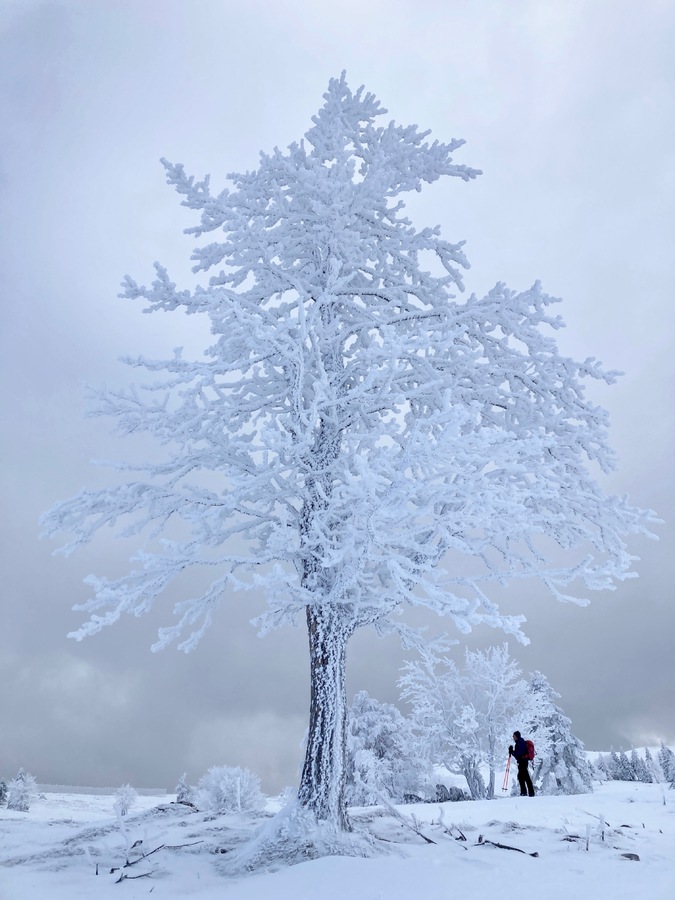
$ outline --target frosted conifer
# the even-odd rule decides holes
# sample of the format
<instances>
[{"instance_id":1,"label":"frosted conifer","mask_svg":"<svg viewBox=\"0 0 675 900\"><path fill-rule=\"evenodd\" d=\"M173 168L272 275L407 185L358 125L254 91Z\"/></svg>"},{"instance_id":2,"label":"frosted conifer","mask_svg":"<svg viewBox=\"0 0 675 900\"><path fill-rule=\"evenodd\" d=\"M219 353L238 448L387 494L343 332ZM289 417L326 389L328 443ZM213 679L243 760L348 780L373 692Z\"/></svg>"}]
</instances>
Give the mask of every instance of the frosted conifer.
<instances>
[{"instance_id":1,"label":"frosted conifer","mask_svg":"<svg viewBox=\"0 0 675 900\"><path fill-rule=\"evenodd\" d=\"M653 779L649 771L645 761L639 754L637 750L633 749L631 754L630 761L631 768L634 776L634 780L643 783L651 783Z\"/></svg>"},{"instance_id":2,"label":"frosted conifer","mask_svg":"<svg viewBox=\"0 0 675 900\"><path fill-rule=\"evenodd\" d=\"M539 698L540 711L537 718L532 722L530 733L537 749L537 755L534 768L533 779L537 784L537 791L543 794L573 794L592 792L592 768L587 759L582 742L571 733L571 721L555 702L560 696L550 685L546 677L537 671L531 674L530 685L532 693Z\"/></svg>"},{"instance_id":3,"label":"frosted conifer","mask_svg":"<svg viewBox=\"0 0 675 900\"><path fill-rule=\"evenodd\" d=\"M193 798L192 797L193 792L187 781L187 773L185 772L181 777L175 788L176 798L176 803L191 803Z\"/></svg>"},{"instance_id":4,"label":"frosted conifer","mask_svg":"<svg viewBox=\"0 0 675 900\"><path fill-rule=\"evenodd\" d=\"M663 776L658 760L655 760L652 755L649 747L645 747L645 763L652 782L657 782L661 781Z\"/></svg>"},{"instance_id":5,"label":"frosted conifer","mask_svg":"<svg viewBox=\"0 0 675 900\"><path fill-rule=\"evenodd\" d=\"M208 589L177 604L175 625L161 629L156 649L180 638L183 651L194 648L222 602L243 587L265 587L270 607L260 621L263 630L304 618L309 633L311 686L309 733L298 798L310 819L348 830L344 804L346 647L354 630L367 625L408 633L397 615L403 606L426 604L464 631L482 622L519 635L522 618L500 614L489 590L513 578L540 578L556 598L582 597L630 575L632 560L622 536L646 531L650 516L604 494L587 469L589 461L607 472L615 463L606 441L607 414L585 398L585 380L614 381L595 361L564 358L548 332L563 326L538 283L520 293L498 283L486 296L458 300L467 263L462 245L441 239L439 228L415 229L403 213L403 196L447 175L468 182L480 173L451 159L463 141L432 142L414 126L380 125L385 111L371 93L350 90L344 77L333 79L305 140L261 156L257 170L228 176L232 188L212 193L208 177L196 182L181 166L164 161L168 181L202 220L190 231L197 239L219 230L220 242L208 241L194 250L195 273L212 273L205 285L179 291L160 264L149 288L126 277L122 296L144 302L146 312L183 310L208 317L214 340L202 358L129 359L130 365L164 379L146 388L100 393L95 412L115 418L121 433L151 434L167 452L159 461L125 467L133 473L126 484L81 493L44 516L47 533L71 532L66 554L89 542L103 526L118 527L121 535L149 536L130 573L118 579L89 576L93 596L81 607L92 616L74 636L91 635L127 614L142 615L179 575L200 570L213 575ZM548 552L555 544L567 552L568 564Z\"/></svg>"},{"instance_id":6,"label":"frosted conifer","mask_svg":"<svg viewBox=\"0 0 675 900\"><path fill-rule=\"evenodd\" d=\"M662 770L664 779L671 787L675 789L675 755L669 747L662 743L658 755L658 761Z\"/></svg>"},{"instance_id":7,"label":"frosted conifer","mask_svg":"<svg viewBox=\"0 0 675 900\"><path fill-rule=\"evenodd\" d=\"M7 809L15 811L28 812L31 804L38 796L36 781L34 776L20 768L15 778L10 781L7 787Z\"/></svg>"}]
</instances>

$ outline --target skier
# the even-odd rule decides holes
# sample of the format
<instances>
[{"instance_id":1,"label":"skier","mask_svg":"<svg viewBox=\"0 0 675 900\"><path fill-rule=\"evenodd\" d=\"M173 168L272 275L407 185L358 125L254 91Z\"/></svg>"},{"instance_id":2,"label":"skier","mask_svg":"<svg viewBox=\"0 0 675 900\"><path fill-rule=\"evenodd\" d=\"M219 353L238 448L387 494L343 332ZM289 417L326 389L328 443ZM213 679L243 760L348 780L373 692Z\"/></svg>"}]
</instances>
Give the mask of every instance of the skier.
<instances>
[{"instance_id":1,"label":"skier","mask_svg":"<svg viewBox=\"0 0 675 900\"><path fill-rule=\"evenodd\" d=\"M529 772L529 759L527 746L519 731L513 732L514 745L509 745L509 756L515 757L518 767L518 780L521 796L528 796L533 797L535 794L531 778Z\"/></svg>"}]
</instances>

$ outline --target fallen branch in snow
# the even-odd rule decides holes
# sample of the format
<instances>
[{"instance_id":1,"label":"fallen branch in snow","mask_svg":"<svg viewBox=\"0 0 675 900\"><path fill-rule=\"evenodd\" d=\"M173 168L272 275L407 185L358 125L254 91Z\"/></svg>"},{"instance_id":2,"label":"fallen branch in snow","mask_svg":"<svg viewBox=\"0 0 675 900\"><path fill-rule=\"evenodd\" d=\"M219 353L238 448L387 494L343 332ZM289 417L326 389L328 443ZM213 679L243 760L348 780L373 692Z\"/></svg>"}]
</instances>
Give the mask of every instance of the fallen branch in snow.
<instances>
[{"instance_id":1,"label":"fallen branch in snow","mask_svg":"<svg viewBox=\"0 0 675 900\"><path fill-rule=\"evenodd\" d=\"M458 826L452 824L449 828L445 823L443 809L440 807L439 816L439 825L443 831L456 841L462 841L466 842L467 838ZM459 832L459 836L455 836L451 831L454 829ZM465 846L464 849L468 849Z\"/></svg>"},{"instance_id":2,"label":"fallen branch in snow","mask_svg":"<svg viewBox=\"0 0 675 900\"><path fill-rule=\"evenodd\" d=\"M483 835L479 835L477 843L475 846L481 846L488 845L503 849L511 850L536 858L540 857L538 852L529 853L519 848L514 847L485 839Z\"/></svg>"},{"instance_id":3,"label":"fallen branch in snow","mask_svg":"<svg viewBox=\"0 0 675 900\"><path fill-rule=\"evenodd\" d=\"M395 818L411 830L429 844L437 844L434 840L430 838L421 831L421 826L417 819L413 816L409 819L391 804L384 802L383 804L389 813Z\"/></svg>"},{"instance_id":4,"label":"fallen branch in snow","mask_svg":"<svg viewBox=\"0 0 675 900\"><path fill-rule=\"evenodd\" d=\"M118 884L122 881L134 881L138 878L150 878L156 873L152 872L143 872L139 875L127 875L126 872L120 872L120 876L114 884ZM113 873L115 870L113 868Z\"/></svg>"},{"instance_id":5,"label":"fallen branch in snow","mask_svg":"<svg viewBox=\"0 0 675 900\"><path fill-rule=\"evenodd\" d=\"M114 883L120 883L124 880L135 880L141 878L147 877L151 877L155 872L150 872L133 875L128 875L121 870L119 877ZM116 871L115 869L110 871Z\"/></svg>"},{"instance_id":6,"label":"fallen branch in snow","mask_svg":"<svg viewBox=\"0 0 675 900\"><path fill-rule=\"evenodd\" d=\"M130 867L146 859L155 853L162 849L173 850L181 849L185 847L192 846L203 843L203 840L199 840L188 843L179 845L168 845L162 844L147 853L142 854L136 859L131 861L127 859L123 867L114 867L110 870L110 874L125 868ZM133 845L132 849L142 842L138 841ZM132 877L146 877L141 875ZM128 878L133 876L124 876ZM119 880L123 880L121 877Z\"/></svg>"}]
</instances>

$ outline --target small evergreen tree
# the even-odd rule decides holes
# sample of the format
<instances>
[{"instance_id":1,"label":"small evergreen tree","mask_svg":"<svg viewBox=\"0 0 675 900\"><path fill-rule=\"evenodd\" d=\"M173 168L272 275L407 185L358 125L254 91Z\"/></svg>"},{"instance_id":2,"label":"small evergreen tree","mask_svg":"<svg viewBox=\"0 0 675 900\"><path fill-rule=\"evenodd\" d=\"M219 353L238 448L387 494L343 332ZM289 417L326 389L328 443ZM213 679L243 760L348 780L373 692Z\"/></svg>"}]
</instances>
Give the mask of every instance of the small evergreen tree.
<instances>
[{"instance_id":1,"label":"small evergreen tree","mask_svg":"<svg viewBox=\"0 0 675 900\"><path fill-rule=\"evenodd\" d=\"M4 779L0 779L0 805L5 805L7 802L8 788L7 783Z\"/></svg>"},{"instance_id":2,"label":"small evergreen tree","mask_svg":"<svg viewBox=\"0 0 675 900\"><path fill-rule=\"evenodd\" d=\"M611 780L611 776L610 774L606 756L600 753L593 765L593 773L595 778L600 782Z\"/></svg>"},{"instance_id":3,"label":"small evergreen tree","mask_svg":"<svg viewBox=\"0 0 675 900\"><path fill-rule=\"evenodd\" d=\"M586 793L592 791L593 772L586 756L582 742L571 733L571 721L554 701L561 696L553 690L545 676L537 671L530 676L530 688L533 694L538 697L539 709L542 711L532 724L530 733L537 748L537 754L533 780L538 783L538 792L545 794L569 794Z\"/></svg>"},{"instance_id":4,"label":"small evergreen tree","mask_svg":"<svg viewBox=\"0 0 675 900\"><path fill-rule=\"evenodd\" d=\"M633 749L631 754L630 761L632 772L633 772L634 780L643 783L651 783L653 779L644 759L639 754L636 749Z\"/></svg>"},{"instance_id":5,"label":"small evergreen tree","mask_svg":"<svg viewBox=\"0 0 675 900\"><path fill-rule=\"evenodd\" d=\"M617 759L618 763L617 774L617 780L629 782L636 780L634 772L629 759L625 751L621 751L618 755Z\"/></svg>"},{"instance_id":6,"label":"small evergreen tree","mask_svg":"<svg viewBox=\"0 0 675 900\"><path fill-rule=\"evenodd\" d=\"M187 773L184 772L176 786L175 790L177 803L193 803L193 791L187 782Z\"/></svg>"},{"instance_id":7,"label":"small evergreen tree","mask_svg":"<svg viewBox=\"0 0 675 900\"><path fill-rule=\"evenodd\" d=\"M34 776L24 771L24 769L20 768L15 778L10 781L8 788L7 809L15 811L28 812L31 804L37 797L37 788Z\"/></svg>"},{"instance_id":8,"label":"small evergreen tree","mask_svg":"<svg viewBox=\"0 0 675 900\"><path fill-rule=\"evenodd\" d=\"M659 762L663 773L664 779L670 786L671 788L675 789L675 755L671 749L662 742L658 755Z\"/></svg>"},{"instance_id":9,"label":"small evergreen tree","mask_svg":"<svg viewBox=\"0 0 675 900\"><path fill-rule=\"evenodd\" d=\"M658 760L654 759L648 746L645 750L645 763L650 774L652 782L658 783L662 780L663 774L660 766Z\"/></svg>"},{"instance_id":10,"label":"small evergreen tree","mask_svg":"<svg viewBox=\"0 0 675 900\"><path fill-rule=\"evenodd\" d=\"M354 806L376 805L385 797L393 802L404 802L406 795L425 795L430 785L430 767L428 756L424 751L425 743L416 735L412 721L403 716L396 706L379 702L362 690L355 697L348 715L347 762L347 780L346 795L348 804Z\"/></svg>"}]
</instances>

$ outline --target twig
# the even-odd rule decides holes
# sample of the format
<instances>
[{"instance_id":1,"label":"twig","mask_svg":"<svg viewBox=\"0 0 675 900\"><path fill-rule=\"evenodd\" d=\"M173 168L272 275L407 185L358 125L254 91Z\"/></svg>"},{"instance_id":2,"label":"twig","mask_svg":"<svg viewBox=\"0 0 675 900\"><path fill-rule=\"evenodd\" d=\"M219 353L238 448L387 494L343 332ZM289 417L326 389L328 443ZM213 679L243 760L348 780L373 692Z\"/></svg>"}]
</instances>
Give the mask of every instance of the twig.
<instances>
[{"instance_id":1,"label":"twig","mask_svg":"<svg viewBox=\"0 0 675 900\"><path fill-rule=\"evenodd\" d=\"M192 846L203 843L203 840L199 840L188 843L179 845L167 845L163 844L131 861L127 859L123 867L114 867L110 870L110 874L120 870L120 869L132 866L146 859L150 856L162 849L173 850L181 849L185 847ZM137 878L142 876L133 876Z\"/></svg>"},{"instance_id":2,"label":"twig","mask_svg":"<svg viewBox=\"0 0 675 900\"><path fill-rule=\"evenodd\" d=\"M155 872L150 872L133 875L128 875L121 870L119 877L115 883L119 883L125 880L133 880L142 878L147 877L151 877Z\"/></svg>"},{"instance_id":3,"label":"twig","mask_svg":"<svg viewBox=\"0 0 675 900\"><path fill-rule=\"evenodd\" d=\"M514 847L485 839L481 834L479 837L476 846L490 845L502 849L510 850L528 855L535 858L540 857L538 852L529 853L519 848Z\"/></svg>"},{"instance_id":4,"label":"twig","mask_svg":"<svg viewBox=\"0 0 675 900\"><path fill-rule=\"evenodd\" d=\"M412 821L407 819L403 814L392 805L384 801L384 805L392 816L405 825L429 844L436 844L436 842L427 836L421 831L419 826L413 816Z\"/></svg>"},{"instance_id":5,"label":"twig","mask_svg":"<svg viewBox=\"0 0 675 900\"><path fill-rule=\"evenodd\" d=\"M439 817L439 824L443 831L455 840L458 841L467 841L467 839L459 827L453 824L450 827L446 826L444 819L444 814L441 807ZM456 829L459 833L459 837L457 837L452 833L452 829Z\"/></svg>"}]
</instances>

